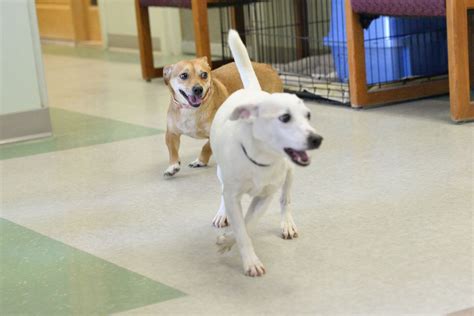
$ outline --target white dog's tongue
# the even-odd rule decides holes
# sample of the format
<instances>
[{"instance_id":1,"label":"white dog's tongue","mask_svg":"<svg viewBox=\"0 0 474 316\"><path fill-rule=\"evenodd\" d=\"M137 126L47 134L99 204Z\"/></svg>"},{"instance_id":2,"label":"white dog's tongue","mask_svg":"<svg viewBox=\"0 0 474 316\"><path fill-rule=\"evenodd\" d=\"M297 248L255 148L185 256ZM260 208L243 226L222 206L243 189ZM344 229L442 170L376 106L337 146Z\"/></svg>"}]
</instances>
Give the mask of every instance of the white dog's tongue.
<instances>
[{"instance_id":1,"label":"white dog's tongue","mask_svg":"<svg viewBox=\"0 0 474 316\"><path fill-rule=\"evenodd\" d=\"M188 99L191 105L197 105L201 104L202 100L202 98L194 95L190 95L192 96L188 96Z\"/></svg>"},{"instance_id":2,"label":"white dog's tongue","mask_svg":"<svg viewBox=\"0 0 474 316\"><path fill-rule=\"evenodd\" d=\"M286 148L288 149L285 149L286 153L291 157L292 161L302 166L305 166L310 164L310 159L306 152L307 151L298 151L290 148Z\"/></svg>"},{"instance_id":3,"label":"white dog's tongue","mask_svg":"<svg viewBox=\"0 0 474 316\"><path fill-rule=\"evenodd\" d=\"M304 151L294 151L293 156L294 158L295 156L295 160L299 161L300 163L304 164L308 162L309 158L306 152Z\"/></svg>"}]
</instances>

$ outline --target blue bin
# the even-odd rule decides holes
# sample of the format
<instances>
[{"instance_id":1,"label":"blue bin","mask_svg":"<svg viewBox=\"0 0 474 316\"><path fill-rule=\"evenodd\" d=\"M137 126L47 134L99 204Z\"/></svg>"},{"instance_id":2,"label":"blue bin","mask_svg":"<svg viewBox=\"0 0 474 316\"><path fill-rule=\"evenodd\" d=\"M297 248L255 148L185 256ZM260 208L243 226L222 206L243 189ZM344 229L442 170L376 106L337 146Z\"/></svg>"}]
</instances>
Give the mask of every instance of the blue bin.
<instances>
[{"instance_id":1,"label":"blue bin","mask_svg":"<svg viewBox=\"0 0 474 316\"><path fill-rule=\"evenodd\" d=\"M374 20L368 29L364 31L365 41L367 84L374 84L394 81L409 77L441 75L448 72L447 38L446 31L446 21L444 17L430 18L415 18L381 17ZM333 0L331 21L329 34L324 39L324 45L331 47L336 72L341 81L347 82L349 77L345 11L344 0Z\"/></svg>"}]
</instances>

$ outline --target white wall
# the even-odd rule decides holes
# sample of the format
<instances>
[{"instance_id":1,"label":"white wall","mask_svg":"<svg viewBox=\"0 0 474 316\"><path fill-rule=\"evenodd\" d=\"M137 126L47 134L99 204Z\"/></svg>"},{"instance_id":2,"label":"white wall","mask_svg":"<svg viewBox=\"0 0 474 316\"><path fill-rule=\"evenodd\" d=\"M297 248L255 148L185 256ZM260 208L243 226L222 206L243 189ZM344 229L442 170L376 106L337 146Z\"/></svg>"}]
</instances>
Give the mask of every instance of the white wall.
<instances>
[{"instance_id":1,"label":"white wall","mask_svg":"<svg viewBox=\"0 0 474 316\"><path fill-rule=\"evenodd\" d=\"M39 37L34 0L0 0L0 29L1 33L0 62L0 114L19 112L41 108L47 104L44 74L42 63L42 57L39 42Z\"/></svg>"},{"instance_id":2,"label":"white wall","mask_svg":"<svg viewBox=\"0 0 474 316\"><path fill-rule=\"evenodd\" d=\"M136 24L134 0L100 0L100 6L103 32L108 37L114 37L114 39L123 39L125 47L129 46L125 41L132 41L136 45L137 28ZM158 44L160 50L166 54L181 54L181 29L180 24L179 9L173 8L158 8L152 7L150 10L150 16L152 36Z\"/></svg>"}]
</instances>

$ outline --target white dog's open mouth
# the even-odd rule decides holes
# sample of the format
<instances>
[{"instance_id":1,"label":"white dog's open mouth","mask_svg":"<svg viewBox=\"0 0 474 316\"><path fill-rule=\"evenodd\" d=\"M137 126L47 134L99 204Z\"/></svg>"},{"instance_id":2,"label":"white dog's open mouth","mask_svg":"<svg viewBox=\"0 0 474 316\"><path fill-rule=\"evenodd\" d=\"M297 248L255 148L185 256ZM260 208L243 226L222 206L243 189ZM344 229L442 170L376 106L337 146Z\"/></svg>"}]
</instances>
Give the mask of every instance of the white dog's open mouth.
<instances>
[{"instance_id":1,"label":"white dog's open mouth","mask_svg":"<svg viewBox=\"0 0 474 316\"><path fill-rule=\"evenodd\" d=\"M198 107L201 105L203 98L195 95L192 95L188 96L184 91L180 89L179 91L192 107Z\"/></svg>"},{"instance_id":2,"label":"white dog's open mouth","mask_svg":"<svg viewBox=\"0 0 474 316\"><path fill-rule=\"evenodd\" d=\"M309 156L307 155L306 151L300 151L290 148L285 148L284 150L290 158L294 163L300 166L309 166L311 161Z\"/></svg>"}]
</instances>

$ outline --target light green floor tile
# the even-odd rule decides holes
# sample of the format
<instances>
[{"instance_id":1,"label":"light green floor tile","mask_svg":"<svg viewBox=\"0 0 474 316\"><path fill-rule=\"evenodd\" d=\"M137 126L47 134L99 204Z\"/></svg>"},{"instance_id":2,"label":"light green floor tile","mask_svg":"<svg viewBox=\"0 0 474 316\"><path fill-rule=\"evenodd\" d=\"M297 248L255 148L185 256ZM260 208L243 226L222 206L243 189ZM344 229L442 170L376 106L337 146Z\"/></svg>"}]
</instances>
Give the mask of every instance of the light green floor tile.
<instances>
[{"instance_id":1,"label":"light green floor tile","mask_svg":"<svg viewBox=\"0 0 474 316\"><path fill-rule=\"evenodd\" d=\"M50 112L53 130L53 136L48 138L32 141L3 145L0 146L0 160L32 155L81 147L107 143L127 139L158 134L162 132L160 130L109 119L79 113L56 108L50 108Z\"/></svg>"},{"instance_id":2,"label":"light green floor tile","mask_svg":"<svg viewBox=\"0 0 474 316\"><path fill-rule=\"evenodd\" d=\"M0 310L3 315L16 315L20 314L37 315L104 315L136 308L183 296L184 293L138 274L47 237L6 220L0 218L0 264L1 268L0 283Z\"/></svg>"}]
</instances>

